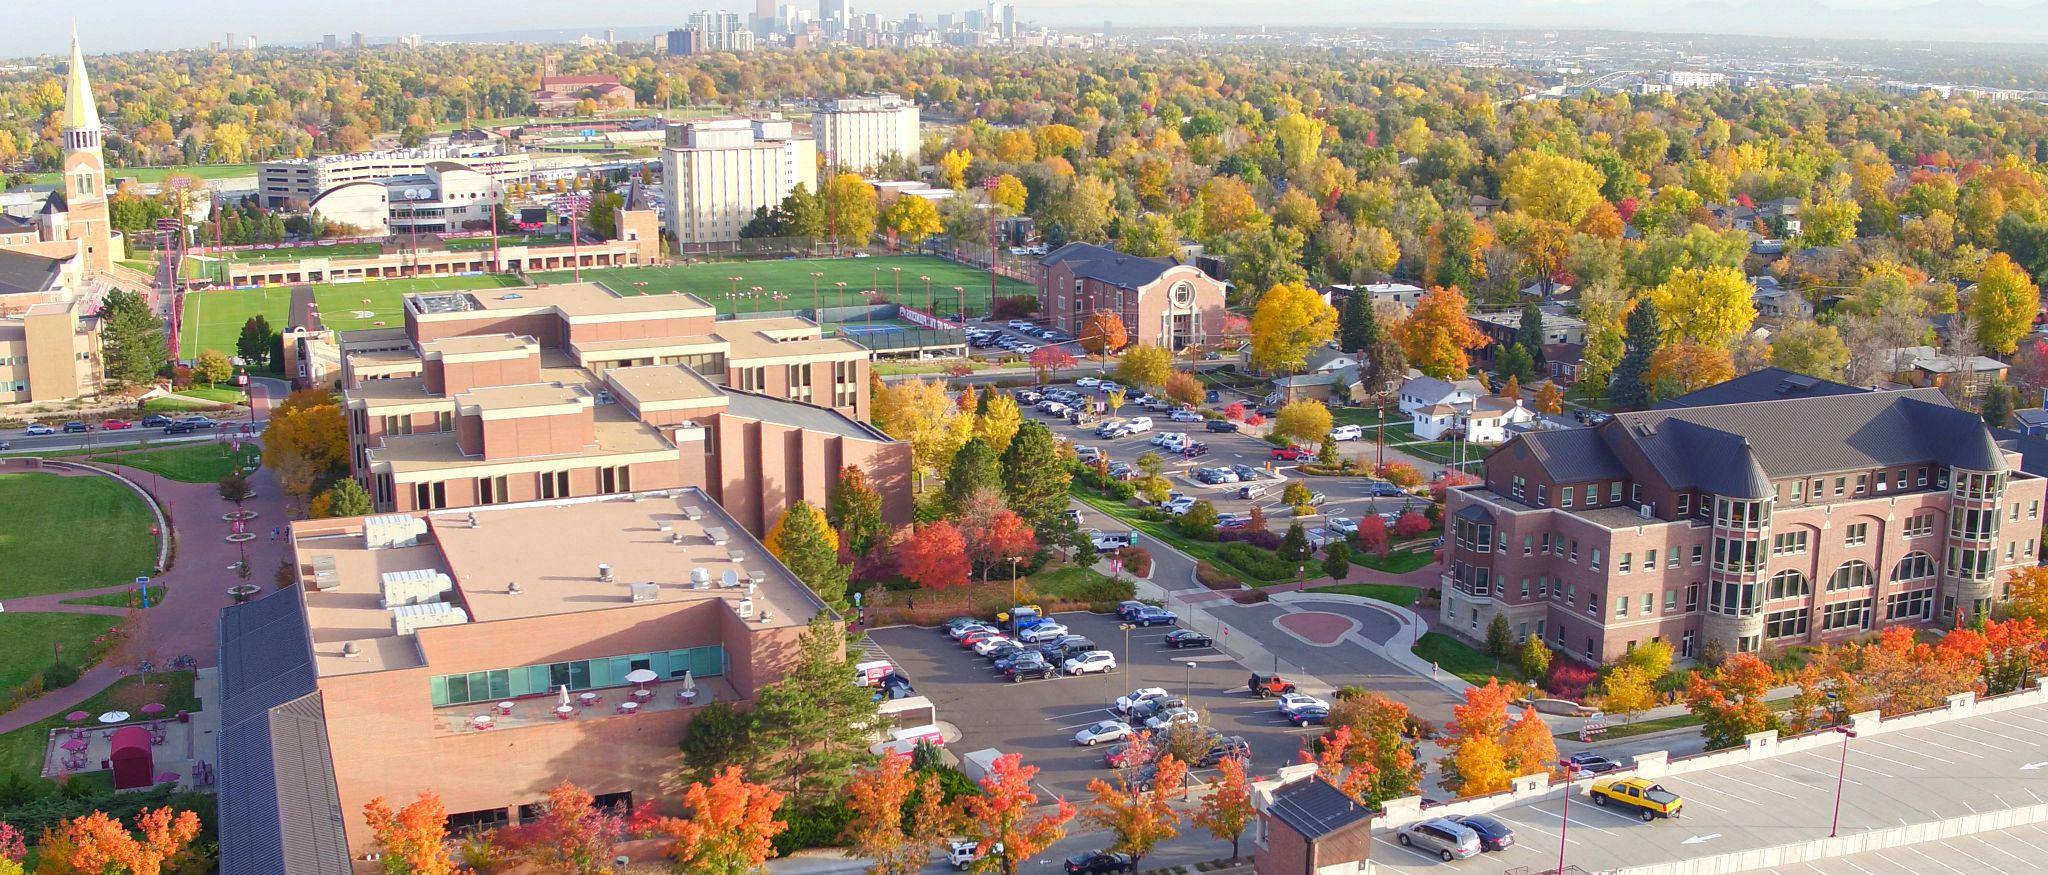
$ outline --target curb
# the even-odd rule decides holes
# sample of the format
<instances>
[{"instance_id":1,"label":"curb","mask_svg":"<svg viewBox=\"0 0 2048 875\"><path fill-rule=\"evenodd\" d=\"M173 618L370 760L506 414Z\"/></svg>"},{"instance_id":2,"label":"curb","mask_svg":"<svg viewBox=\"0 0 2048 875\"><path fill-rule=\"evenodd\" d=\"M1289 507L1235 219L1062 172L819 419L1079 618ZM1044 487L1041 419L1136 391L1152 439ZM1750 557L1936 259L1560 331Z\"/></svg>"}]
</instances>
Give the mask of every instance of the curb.
<instances>
[{"instance_id":1,"label":"curb","mask_svg":"<svg viewBox=\"0 0 2048 875\"><path fill-rule=\"evenodd\" d=\"M158 539L158 546L155 573L160 574L168 569L170 546L175 535L161 506L155 496L128 477L118 472L92 465L47 458L40 463L44 468L53 466L87 472L109 477L123 484L143 499L151 511L161 535Z\"/></svg>"},{"instance_id":2,"label":"curb","mask_svg":"<svg viewBox=\"0 0 2048 875\"><path fill-rule=\"evenodd\" d=\"M1413 640L1419 639L1421 633L1428 631L1427 623L1416 613L1404 607L1359 596L1331 593L1284 592L1271 595L1269 600L1288 605L1321 601L1365 607L1393 616L1401 628L1391 641L1370 641L1373 649L1390 662L1419 677L1431 681L1451 694L1460 696L1472 685L1456 676L1438 669L1407 648L1398 645L1398 638L1404 633Z\"/></svg>"}]
</instances>

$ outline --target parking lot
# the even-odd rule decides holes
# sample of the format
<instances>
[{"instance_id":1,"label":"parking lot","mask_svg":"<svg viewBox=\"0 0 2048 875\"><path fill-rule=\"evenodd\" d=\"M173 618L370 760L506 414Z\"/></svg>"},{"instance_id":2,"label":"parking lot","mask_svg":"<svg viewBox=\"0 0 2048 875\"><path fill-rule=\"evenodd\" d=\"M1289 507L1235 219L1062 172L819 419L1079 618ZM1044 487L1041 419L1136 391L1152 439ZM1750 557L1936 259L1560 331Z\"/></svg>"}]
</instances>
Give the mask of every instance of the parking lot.
<instances>
[{"instance_id":1,"label":"parking lot","mask_svg":"<svg viewBox=\"0 0 2048 875\"><path fill-rule=\"evenodd\" d=\"M1018 754L1041 770L1037 780L1042 792L1079 798L1092 778L1114 776L1102 758L1110 746L1082 747L1073 740L1077 730L1114 717L1114 699L1137 688L1159 687L1187 699L1217 734L1243 736L1252 746L1252 774L1270 774L1279 766L1296 762L1302 741L1322 731L1317 727L1298 729L1285 722L1272 700L1256 699L1245 690L1250 670L1213 648L1167 649L1162 642L1172 627L1157 626L1129 629L1127 659L1125 635L1114 616L1063 612L1054 619L1118 657L1118 669L1105 673L1010 683L981 656L959 646L941 630L896 626L870 632L871 641L911 678L918 692L933 701L941 719L959 727L963 738L951 746L956 754L987 748ZM1214 771L1195 770L1197 780Z\"/></svg>"}]
</instances>

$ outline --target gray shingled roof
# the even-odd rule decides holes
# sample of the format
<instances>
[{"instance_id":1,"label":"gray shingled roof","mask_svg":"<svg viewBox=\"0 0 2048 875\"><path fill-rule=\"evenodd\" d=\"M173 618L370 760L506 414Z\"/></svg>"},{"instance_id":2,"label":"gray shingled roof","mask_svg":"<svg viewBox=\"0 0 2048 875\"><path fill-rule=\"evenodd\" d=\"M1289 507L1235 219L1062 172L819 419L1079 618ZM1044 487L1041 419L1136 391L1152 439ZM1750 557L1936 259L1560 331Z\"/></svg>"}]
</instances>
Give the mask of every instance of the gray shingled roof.
<instances>
[{"instance_id":1,"label":"gray shingled roof","mask_svg":"<svg viewBox=\"0 0 2048 875\"><path fill-rule=\"evenodd\" d=\"M867 425L828 408L736 390L723 389L729 401L728 412L733 415L861 440L891 442L892 438Z\"/></svg>"},{"instance_id":2,"label":"gray shingled roof","mask_svg":"<svg viewBox=\"0 0 2048 875\"><path fill-rule=\"evenodd\" d=\"M1868 390L1774 367L1768 367L1693 392L1667 399L1654 406L1658 409L1707 406L1802 397L1818 397L1860 393Z\"/></svg>"},{"instance_id":3,"label":"gray shingled roof","mask_svg":"<svg viewBox=\"0 0 2048 875\"><path fill-rule=\"evenodd\" d=\"M1373 817L1373 809L1357 802L1319 777L1311 777L1282 787L1275 791L1268 812L1311 842Z\"/></svg>"},{"instance_id":4,"label":"gray shingled roof","mask_svg":"<svg viewBox=\"0 0 2048 875\"><path fill-rule=\"evenodd\" d=\"M1591 427L1526 432L1495 452L1526 453L1531 454L1556 482L1564 483L1625 478L1628 472Z\"/></svg>"},{"instance_id":5,"label":"gray shingled roof","mask_svg":"<svg viewBox=\"0 0 2048 875\"><path fill-rule=\"evenodd\" d=\"M340 808L303 607L297 591L282 591L248 604L223 608L220 621L220 712L218 787L220 871L227 872L345 875L350 872Z\"/></svg>"},{"instance_id":6,"label":"gray shingled roof","mask_svg":"<svg viewBox=\"0 0 2048 875\"><path fill-rule=\"evenodd\" d=\"M1980 417L1955 408L1936 388L1622 413L1598 429L1602 438L1614 446L1636 444L1669 484L1721 494L1764 498L1770 494L1770 479L1931 461L1974 470L2003 471L2007 466Z\"/></svg>"},{"instance_id":7,"label":"gray shingled roof","mask_svg":"<svg viewBox=\"0 0 2048 875\"><path fill-rule=\"evenodd\" d=\"M1042 265L1070 264L1076 276L1108 283L1121 288L1138 289L1155 281L1168 269L1178 265L1175 261L1165 258L1142 258L1088 243L1075 242L1066 245L1044 257L1041 261Z\"/></svg>"}]
</instances>

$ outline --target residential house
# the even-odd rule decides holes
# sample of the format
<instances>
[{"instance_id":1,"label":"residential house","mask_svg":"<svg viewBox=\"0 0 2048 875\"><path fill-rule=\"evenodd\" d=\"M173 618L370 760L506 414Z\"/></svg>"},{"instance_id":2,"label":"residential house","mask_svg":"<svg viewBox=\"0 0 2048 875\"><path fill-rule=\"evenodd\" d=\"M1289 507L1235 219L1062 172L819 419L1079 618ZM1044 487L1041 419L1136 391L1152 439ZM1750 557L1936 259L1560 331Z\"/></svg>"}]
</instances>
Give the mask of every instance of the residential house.
<instances>
[{"instance_id":1,"label":"residential house","mask_svg":"<svg viewBox=\"0 0 2048 875\"><path fill-rule=\"evenodd\" d=\"M1996 359L1981 355L1959 356L1925 345L1890 350L1892 380L1912 387L1941 387L1961 400L1971 403L1981 400L1991 385L2004 382L2009 365Z\"/></svg>"},{"instance_id":2,"label":"residential house","mask_svg":"<svg viewBox=\"0 0 2048 875\"><path fill-rule=\"evenodd\" d=\"M2048 411L2041 408L2029 408L2012 412L2011 428L2028 437L2048 437Z\"/></svg>"},{"instance_id":3,"label":"residential house","mask_svg":"<svg viewBox=\"0 0 2048 875\"><path fill-rule=\"evenodd\" d=\"M1489 391L1477 378L1465 378L1452 383L1411 371L1409 378L1403 382L1399 390L1399 407L1402 412L1412 414L1419 410L1439 404L1470 403Z\"/></svg>"},{"instance_id":4,"label":"residential house","mask_svg":"<svg viewBox=\"0 0 2048 875\"><path fill-rule=\"evenodd\" d=\"M1447 440L1455 438L1478 444L1497 444L1505 442L1510 435L1509 426L1535 421L1535 414L1519 398L1513 399L1497 396L1485 396L1468 402L1434 404L1414 411L1411 415L1412 428L1418 437L1427 440Z\"/></svg>"},{"instance_id":5,"label":"residential house","mask_svg":"<svg viewBox=\"0 0 2048 875\"><path fill-rule=\"evenodd\" d=\"M1764 318L1787 319L1809 319L1815 315L1815 308L1804 296L1780 286L1775 278L1767 276L1756 276L1749 279L1755 290L1752 297L1758 316Z\"/></svg>"},{"instance_id":6,"label":"residential house","mask_svg":"<svg viewBox=\"0 0 2048 875\"><path fill-rule=\"evenodd\" d=\"M1520 330L1522 310L1515 309L1488 313L1476 313L1471 316L1472 324L1493 341L1489 345L1469 351L1474 365L1488 369L1494 368L1499 353L1515 342ZM1583 344L1585 340L1586 322L1565 312L1561 306L1552 304L1542 307L1543 344L1547 347L1553 344Z\"/></svg>"}]
</instances>

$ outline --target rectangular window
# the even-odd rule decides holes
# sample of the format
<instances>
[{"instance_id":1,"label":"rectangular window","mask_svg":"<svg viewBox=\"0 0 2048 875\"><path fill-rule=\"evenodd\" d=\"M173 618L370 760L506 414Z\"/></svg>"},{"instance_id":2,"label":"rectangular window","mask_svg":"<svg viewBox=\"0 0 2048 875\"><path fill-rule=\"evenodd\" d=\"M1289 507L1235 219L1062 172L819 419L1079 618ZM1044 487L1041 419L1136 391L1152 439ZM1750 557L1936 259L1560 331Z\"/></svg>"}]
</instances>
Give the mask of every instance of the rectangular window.
<instances>
[{"instance_id":1,"label":"rectangular window","mask_svg":"<svg viewBox=\"0 0 2048 875\"><path fill-rule=\"evenodd\" d=\"M539 480L539 491L542 499L553 499L570 497L570 471L558 471L556 472L542 472L537 475Z\"/></svg>"},{"instance_id":2,"label":"rectangular window","mask_svg":"<svg viewBox=\"0 0 2048 875\"><path fill-rule=\"evenodd\" d=\"M1664 612L1671 612L1677 610L1677 590L1673 589L1664 590L1663 607Z\"/></svg>"},{"instance_id":3,"label":"rectangular window","mask_svg":"<svg viewBox=\"0 0 2048 875\"><path fill-rule=\"evenodd\" d=\"M1804 479L1792 481L1792 502L1798 503L1803 501L1804 489Z\"/></svg>"},{"instance_id":4,"label":"rectangular window","mask_svg":"<svg viewBox=\"0 0 2048 875\"><path fill-rule=\"evenodd\" d=\"M1845 545L1850 547L1861 546L1867 543L1868 523L1857 523L1845 526Z\"/></svg>"},{"instance_id":5,"label":"rectangular window","mask_svg":"<svg viewBox=\"0 0 2048 875\"><path fill-rule=\"evenodd\" d=\"M1578 546L1575 538L1569 541L1568 560L1573 563L1578 562Z\"/></svg>"},{"instance_id":6,"label":"rectangular window","mask_svg":"<svg viewBox=\"0 0 2048 875\"><path fill-rule=\"evenodd\" d=\"M445 482L415 483L415 510L421 510L442 509L447 508Z\"/></svg>"},{"instance_id":7,"label":"rectangular window","mask_svg":"<svg viewBox=\"0 0 2048 875\"><path fill-rule=\"evenodd\" d=\"M1905 522L1903 529L1904 535L1909 538L1926 536L1933 533L1935 516L1931 513L1910 516Z\"/></svg>"},{"instance_id":8,"label":"rectangular window","mask_svg":"<svg viewBox=\"0 0 2048 875\"><path fill-rule=\"evenodd\" d=\"M1626 618L1629 613L1629 596L1618 596L1615 603L1616 605L1615 616L1618 618Z\"/></svg>"},{"instance_id":9,"label":"rectangular window","mask_svg":"<svg viewBox=\"0 0 2048 875\"><path fill-rule=\"evenodd\" d=\"M1625 552L1621 552L1617 558L1617 573L1625 574L1629 573L1632 559L1632 554Z\"/></svg>"},{"instance_id":10,"label":"rectangular window","mask_svg":"<svg viewBox=\"0 0 2048 875\"><path fill-rule=\"evenodd\" d=\"M1567 486L1560 489L1560 508L1571 508L1574 506L1575 490L1571 487Z\"/></svg>"},{"instance_id":11,"label":"rectangular window","mask_svg":"<svg viewBox=\"0 0 2048 875\"><path fill-rule=\"evenodd\" d=\"M482 505L489 505L511 501L508 489L507 475L498 476L478 478L478 503Z\"/></svg>"},{"instance_id":12,"label":"rectangular window","mask_svg":"<svg viewBox=\"0 0 2048 875\"><path fill-rule=\"evenodd\" d=\"M632 671L644 668L655 672L661 679L674 680L688 673L694 678L722 676L727 668L723 646L711 646L561 662L430 677L430 700L433 707L553 695L564 684L574 691L630 685L624 677Z\"/></svg>"},{"instance_id":13,"label":"rectangular window","mask_svg":"<svg viewBox=\"0 0 2048 875\"><path fill-rule=\"evenodd\" d=\"M1621 481L1614 481L1609 484L1609 501L1618 503L1621 499L1622 489L1622 485Z\"/></svg>"},{"instance_id":14,"label":"rectangular window","mask_svg":"<svg viewBox=\"0 0 2048 875\"><path fill-rule=\"evenodd\" d=\"M1806 553L1808 533L1802 530L1774 535L1772 555L1788 555Z\"/></svg>"},{"instance_id":15,"label":"rectangular window","mask_svg":"<svg viewBox=\"0 0 2048 875\"><path fill-rule=\"evenodd\" d=\"M1658 553L1656 549L1651 549L1644 552L1642 565L1645 571L1656 570Z\"/></svg>"},{"instance_id":16,"label":"rectangular window","mask_svg":"<svg viewBox=\"0 0 2048 875\"><path fill-rule=\"evenodd\" d=\"M1593 548L1590 553L1589 567L1594 570L1600 570L1602 567L1602 551L1598 548Z\"/></svg>"},{"instance_id":17,"label":"rectangular window","mask_svg":"<svg viewBox=\"0 0 2048 875\"><path fill-rule=\"evenodd\" d=\"M1925 487L1927 483L1928 468L1924 467L1916 468L1915 483L1916 487Z\"/></svg>"},{"instance_id":18,"label":"rectangular window","mask_svg":"<svg viewBox=\"0 0 2048 875\"><path fill-rule=\"evenodd\" d=\"M1541 507L1548 506L1548 488L1547 484L1538 484L1536 494L1536 506Z\"/></svg>"},{"instance_id":19,"label":"rectangular window","mask_svg":"<svg viewBox=\"0 0 2048 875\"><path fill-rule=\"evenodd\" d=\"M1517 500L1521 500L1525 498L1525 489L1526 483L1524 478L1520 475L1514 475L1511 482L1511 496Z\"/></svg>"},{"instance_id":20,"label":"rectangular window","mask_svg":"<svg viewBox=\"0 0 2048 875\"><path fill-rule=\"evenodd\" d=\"M1846 477L1836 477L1834 481L1833 494L1836 497L1843 497L1846 485Z\"/></svg>"},{"instance_id":21,"label":"rectangular window","mask_svg":"<svg viewBox=\"0 0 2048 875\"><path fill-rule=\"evenodd\" d=\"M1689 493L1681 493L1676 496L1676 512L1678 516L1683 517L1689 514L1691 497Z\"/></svg>"},{"instance_id":22,"label":"rectangular window","mask_svg":"<svg viewBox=\"0 0 2048 875\"><path fill-rule=\"evenodd\" d=\"M1696 566L1702 564L1703 560L1703 547L1700 545L1695 545L1692 547L1691 560L1691 564Z\"/></svg>"},{"instance_id":23,"label":"rectangular window","mask_svg":"<svg viewBox=\"0 0 2048 875\"><path fill-rule=\"evenodd\" d=\"M1764 637L1771 639L1805 635L1808 631L1809 616L1806 610L1802 608L1793 610L1766 614Z\"/></svg>"},{"instance_id":24,"label":"rectangular window","mask_svg":"<svg viewBox=\"0 0 2048 875\"><path fill-rule=\"evenodd\" d=\"M2028 519L2035 519L2039 517L2040 509L2040 500L2029 501Z\"/></svg>"},{"instance_id":25,"label":"rectangular window","mask_svg":"<svg viewBox=\"0 0 2048 875\"><path fill-rule=\"evenodd\" d=\"M2020 505L2016 502L2012 504L2009 515L2009 520L2016 521L2020 519Z\"/></svg>"},{"instance_id":26,"label":"rectangular window","mask_svg":"<svg viewBox=\"0 0 2048 875\"><path fill-rule=\"evenodd\" d=\"M1861 496L1866 494L1868 482L1868 475L1864 474L1857 474L1853 495Z\"/></svg>"},{"instance_id":27,"label":"rectangular window","mask_svg":"<svg viewBox=\"0 0 2048 875\"><path fill-rule=\"evenodd\" d=\"M1699 610L1699 583L1689 584L1686 590L1686 599L1685 610L1688 614Z\"/></svg>"},{"instance_id":28,"label":"rectangular window","mask_svg":"<svg viewBox=\"0 0 2048 875\"><path fill-rule=\"evenodd\" d=\"M1869 627L1872 599L1861 599L1828 604L1823 609L1822 631L1834 631L1846 629L1864 629Z\"/></svg>"},{"instance_id":29,"label":"rectangular window","mask_svg":"<svg viewBox=\"0 0 2048 875\"><path fill-rule=\"evenodd\" d=\"M1530 597L1531 591L1530 579L1525 577L1520 580L1519 597L1525 600Z\"/></svg>"},{"instance_id":30,"label":"rectangular window","mask_svg":"<svg viewBox=\"0 0 2048 875\"><path fill-rule=\"evenodd\" d=\"M1534 541L1533 536L1525 535L1522 540L1522 554L1526 556L1532 554L1532 546Z\"/></svg>"},{"instance_id":31,"label":"rectangular window","mask_svg":"<svg viewBox=\"0 0 2048 875\"><path fill-rule=\"evenodd\" d=\"M1599 492L1597 484L1590 484L1585 487L1585 505L1589 507L1596 506L1599 502Z\"/></svg>"},{"instance_id":32,"label":"rectangular window","mask_svg":"<svg viewBox=\"0 0 2048 875\"><path fill-rule=\"evenodd\" d=\"M1881 493L1887 491L1887 472L1883 471L1879 471L1875 473L1874 492Z\"/></svg>"},{"instance_id":33,"label":"rectangular window","mask_svg":"<svg viewBox=\"0 0 2048 875\"><path fill-rule=\"evenodd\" d=\"M1894 593L1886 598L1886 621L1896 621L1913 619L1926 620L1931 616L1934 591L1931 587L1923 589Z\"/></svg>"}]
</instances>

